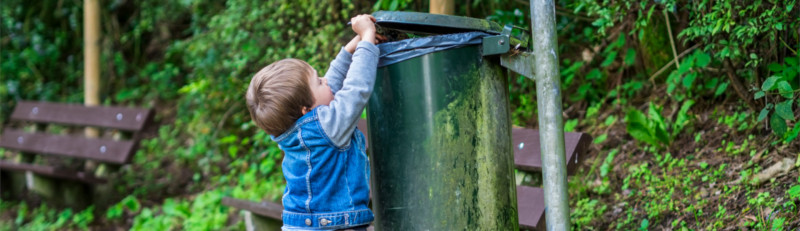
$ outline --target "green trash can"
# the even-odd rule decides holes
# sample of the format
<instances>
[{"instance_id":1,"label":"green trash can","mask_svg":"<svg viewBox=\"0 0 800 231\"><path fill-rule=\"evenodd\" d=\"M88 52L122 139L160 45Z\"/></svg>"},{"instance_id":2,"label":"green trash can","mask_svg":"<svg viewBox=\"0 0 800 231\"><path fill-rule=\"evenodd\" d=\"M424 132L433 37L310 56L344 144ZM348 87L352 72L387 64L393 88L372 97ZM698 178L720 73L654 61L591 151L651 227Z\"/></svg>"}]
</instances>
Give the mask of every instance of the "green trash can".
<instances>
[{"instance_id":1,"label":"green trash can","mask_svg":"<svg viewBox=\"0 0 800 231\"><path fill-rule=\"evenodd\" d=\"M487 50L493 50L483 45L488 38L495 45L501 29L498 25L485 20L461 17L404 12L376 12L375 16L379 27L426 33L442 32L447 34L380 44L381 56L374 89L367 106L369 152L372 172L372 207L376 217L374 224L376 230L518 230L518 223L507 79L506 70L500 66L498 56L484 56Z\"/></svg>"}]
</instances>

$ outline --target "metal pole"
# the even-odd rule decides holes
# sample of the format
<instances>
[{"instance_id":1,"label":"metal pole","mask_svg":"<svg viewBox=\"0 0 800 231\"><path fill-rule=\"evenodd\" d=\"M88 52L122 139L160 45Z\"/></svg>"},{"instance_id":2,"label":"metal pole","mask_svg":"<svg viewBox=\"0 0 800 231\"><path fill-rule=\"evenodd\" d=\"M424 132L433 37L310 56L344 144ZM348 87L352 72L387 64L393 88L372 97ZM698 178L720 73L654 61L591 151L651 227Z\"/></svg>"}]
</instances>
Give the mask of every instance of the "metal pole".
<instances>
[{"instance_id":1,"label":"metal pole","mask_svg":"<svg viewBox=\"0 0 800 231\"><path fill-rule=\"evenodd\" d=\"M534 71L535 75L539 113L538 114L542 160L542 168L547 230L566 230L570 228L566 172L566 167L562 110L562 100L560 90L560 81L559 66L557 51L557 37L555 31L555 8L553 0L530 0L534 62L530 65L535 65Z\"/></svg>"}]
</instances>

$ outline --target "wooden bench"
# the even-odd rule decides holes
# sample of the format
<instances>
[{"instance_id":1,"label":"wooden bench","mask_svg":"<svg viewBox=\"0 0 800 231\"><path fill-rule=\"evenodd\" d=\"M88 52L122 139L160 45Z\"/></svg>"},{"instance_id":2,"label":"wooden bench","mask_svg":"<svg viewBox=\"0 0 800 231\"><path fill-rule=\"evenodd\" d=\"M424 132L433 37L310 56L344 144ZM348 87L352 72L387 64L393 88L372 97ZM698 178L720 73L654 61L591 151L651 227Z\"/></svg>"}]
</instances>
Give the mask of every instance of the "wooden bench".
<instances>
[{"instance_id":1,"label":"wooden bench","mask_svg":"<svg viewBox=\"0 0 800 231\"><path fill-rule=\"evenodd\" d=\"M19 151L13 159L3 158L0 162L0 171L1 175L0 194L5 197L24 197L29 190L51 201L79 207L89 203L91 186L106 183L110 172L122 165L129 163L138 146L139 134L151 119L154 111L150 109L99 106L89 107L83 105L25 101L19 101L11 115L9 124L4 129L0 137L0 148ZM100 136L96 138L85 137L85 127L94 128Z\"/></svg>"},{"instance_id":2,"label":"wooden bench","mask_svg":"<svg viewBox=\"0 0 800 231\"><path fill-rule=\"evenodd\" d=\"M245 211L245 221L247 230L280 230L283 205L267 201L257 202L226 197L222 199L222 204ZM545 230L545 218L544 193L542 188L519 185L517 187L518 212L520 229ZM539 130L514 127L512 131L512 142L514 149L514 155L515 165L518 170L524 171L537 172L541 171L541 156L539 142ZM565 133L565 147L567 166L569 175L573 174L577 168L583 161L592 138L586 133ZM367 132L366 120L360 119L358 127L366 136Z\"/></svg>"}]
</instances>

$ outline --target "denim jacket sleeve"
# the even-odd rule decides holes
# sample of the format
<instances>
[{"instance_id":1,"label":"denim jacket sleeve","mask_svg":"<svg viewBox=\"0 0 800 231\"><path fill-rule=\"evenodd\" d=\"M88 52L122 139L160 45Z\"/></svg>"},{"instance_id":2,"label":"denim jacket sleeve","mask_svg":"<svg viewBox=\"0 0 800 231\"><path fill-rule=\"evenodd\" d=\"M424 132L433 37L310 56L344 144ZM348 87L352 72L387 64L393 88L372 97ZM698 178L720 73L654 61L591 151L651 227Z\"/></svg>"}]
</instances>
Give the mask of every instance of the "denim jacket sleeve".
<instances>
[{"instance_id":1,"label":"denim jacket sleeve","mask_svg":"<svg viewBox=\"0 0 800 231\"><path fill-rule=\"evenodd\" d=\"M324 78L326 78L329 85L333 94L335 94L341 89L346 75L352 60L352 55L342 47L339 52L335 59L331 62L329 68L325 74Z\"/></svg>"},{"instance_id":2,"label":"denim jacket sleeve","mask_svg":"<svg viewBox=\"0 0 800 231\"><path fill-rule=\"evenodd\" d=\"M352 57L352 62L344 80L342 87L334 96L333 101L327 106L321 106L317 108L319 121L323 130L334 146L342 148L347 146L356 127L357 121L361 114L372 92L376 76L378 59L380 52L378 48L374 44L364 41L360 41Z\"/></svg>"}]
</instances>

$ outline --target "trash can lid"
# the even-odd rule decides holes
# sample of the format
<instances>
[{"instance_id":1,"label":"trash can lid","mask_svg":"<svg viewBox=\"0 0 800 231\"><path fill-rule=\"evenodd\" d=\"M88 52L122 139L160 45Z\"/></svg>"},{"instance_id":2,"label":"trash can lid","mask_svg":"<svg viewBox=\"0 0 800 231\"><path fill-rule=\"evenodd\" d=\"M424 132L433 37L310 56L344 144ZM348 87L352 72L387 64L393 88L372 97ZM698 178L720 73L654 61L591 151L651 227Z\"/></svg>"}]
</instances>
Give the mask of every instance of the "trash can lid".
<instances>
[{"instance_id":1,"label":"trash can lid","mask_svg":"<svg viewBox=\"0 0 800 231\"><path fill-rule=\"evenodd\" d=\"M444 34L465 32L478 31L493 34L499 34L503 31L503 27L497 23L488 20L458 16L433 14L414 12L386 11L379 11L372 14L376 19L376 24L380 26L397 30L419 32L433 34Z\"/></svg>"}]
</instances>

